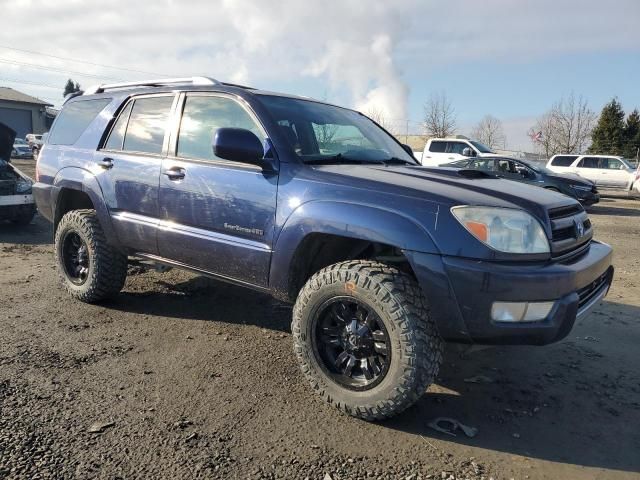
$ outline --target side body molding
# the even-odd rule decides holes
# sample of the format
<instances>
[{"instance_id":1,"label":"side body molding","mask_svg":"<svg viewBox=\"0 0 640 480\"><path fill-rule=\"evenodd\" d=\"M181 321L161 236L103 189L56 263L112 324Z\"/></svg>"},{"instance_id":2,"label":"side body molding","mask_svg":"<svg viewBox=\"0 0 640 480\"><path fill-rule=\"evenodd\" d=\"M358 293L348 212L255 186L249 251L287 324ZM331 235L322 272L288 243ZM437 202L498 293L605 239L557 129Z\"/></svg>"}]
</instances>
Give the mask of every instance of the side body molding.
<instances>
[{"instance_id":1,"label":"side body molding","mask_svg":"<svg viewBox=\"0 0 640 480\"><path fill-rule=\"evenodd\" d=\"M345 203L334 201L314 201L298 206L286 220L275 242L271 262L269 286L274 296L281 298L288 298L291 263L298 247L306 236L313 234L327 234L387 244L403 250L410 250L428 253L440 253L430 234L414 220L407 217L398 212L361 204ZM435 225L436 213L425 212L425 222Z\"/></svg>"}]
</instances>

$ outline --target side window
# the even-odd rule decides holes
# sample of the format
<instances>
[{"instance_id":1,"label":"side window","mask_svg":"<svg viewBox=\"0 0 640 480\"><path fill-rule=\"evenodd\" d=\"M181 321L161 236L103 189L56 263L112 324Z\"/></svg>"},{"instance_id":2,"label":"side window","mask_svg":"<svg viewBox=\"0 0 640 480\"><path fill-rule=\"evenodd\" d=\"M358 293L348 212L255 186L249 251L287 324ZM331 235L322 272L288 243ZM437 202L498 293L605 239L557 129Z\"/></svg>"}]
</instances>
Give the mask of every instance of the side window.
<instances>
[{"instance_id":1,"label":"side window","mask_svg":"<svg viewBox=\"0 0 640 480\"><path fill-rule=\"evenodd\" d=\"M122 150L123 146L126 128L129 120L130 114L133 104L133 102L129 102L125 109L120 114L104 147L106 150Z\"/></svg>"},{"instance_id":2,"label":"side window","mask_svg":"<svg viewBox=\"0 0 640 480\"><path fill-rule=\"evenodd\" d=\"M484 171L495 171L495 161L491 159L475 159L471 164L471 168Z\"/></svg>"},{"instance_id":3,"label":"side window","mask_svg":"<svg viewBox=\"0 0 640 480\"><path fill-rule=\"evenodd\" d=\"M602 169L603 168L615 170L619 170L622 166L622 162L616 159L612 158L607 158L609 159L602 159L603 165Z\"/></svg>"},{"instance_id":4,"label":"side window","mask_svg":"<svg viewBox=\"0 0 640 480\"><path fill-rule=\"evenodd\" d=\"M264 140L265 136L262 130L244 108L236 101L225 97L188 95L184 107L178 136L177 155L183 157L209 160L215 158L212 148L212 140L217 129L229 127L248 129L257 135L259 139Z\"/></svg>"},{"instance_id":5,"label":"side window","mask_svg":"<svg viewBox=\"0 0 640 480\"><path fill-rule=\"evenodd\" d=\"M159 97L145 97L136 99L133 105L129 119L124 140L123 150L127 151L148 153L153 154L158 154L162 153L162 148L173 101L174 96L161 96Z\"/></svg>"},{"instance_id":6,"label":"side window","mask_svg":"<svg viewBox=\"0 0 640 480\"><path fill-rule=\"evenodd\" d=\"M555 166L564 167L570 167L577 157L578 156L556 156L552 161L551 165Z\"/></svg>"},{"instance_id":7,"label":"side window","mask_svg":"<svg viewBox=\"0 0 640 480\"><path fill-rule=\"evenodd\" d=\"M599 161L599 159L595 157L584 157L580 162L578 165L579 168L600 168Z\"/></svg>"},{"instance_id":8,"label":"side window","mask_svg":"<svg viewBox=\"0 0 640 480\"><path fill-rule=\"evenodd\" d=\"M62 109L55 123L55 127L48 138L48 143L59 145L73 145L105 106L111 102L111 98L99 98L101 99L85 100L73 102ZM40 140L43 136L36 136Z\"/></svg>"},{"instance_id":9,"label":"side window","mask_svg":"<svg viewBox=\"0 0 640 480\"><path fill-rule=\"evenodd\" d=\"M466 148L470 146L465 143L461 142L448 142L448 146L447 153L451 153L458 154L462 155L463 153L464 148Z\"/></svg>"},{"instance_id":10,"label":"side window","mask_svg":"<svg viewBox=\"0 0 640 480\"><path fill-rule=\"evenodd\" d=\"M432 141L429 147L429 151L431 152L438 153L444 153L446 149L447 143L448 142L438 141Z\"/></svg>"}]
</instances>

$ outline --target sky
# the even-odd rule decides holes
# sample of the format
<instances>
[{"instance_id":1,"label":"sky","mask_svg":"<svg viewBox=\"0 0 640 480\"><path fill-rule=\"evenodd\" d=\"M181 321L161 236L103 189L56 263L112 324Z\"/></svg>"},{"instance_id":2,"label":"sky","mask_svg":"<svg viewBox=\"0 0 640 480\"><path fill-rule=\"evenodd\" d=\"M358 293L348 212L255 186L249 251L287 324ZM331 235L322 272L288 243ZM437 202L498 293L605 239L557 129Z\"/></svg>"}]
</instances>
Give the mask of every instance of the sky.
<instances>
[{"instance_id":1,"label":"sky","mask_svg":"<svg viewBox=\"0 0 640 480\"><path fill-rule=\"evenodd\" d=\"M9 86L60 106L64 84L69 76L85 87L99 83L169 76L204 75L261 88L313 97L365 111L380 111L396 130L419 133L425 103L431 94L444 92L455 108L459 133L467 133L487 113L502 120L510 150L532 150L527 131L556 100L572 93L584 96L596 113L615 95L627 111L640 106L640 0L481 0L324 0L320 1L278 0L0 0L3 22L0 32L0 86Z\"/></svg>"}]
</instances>

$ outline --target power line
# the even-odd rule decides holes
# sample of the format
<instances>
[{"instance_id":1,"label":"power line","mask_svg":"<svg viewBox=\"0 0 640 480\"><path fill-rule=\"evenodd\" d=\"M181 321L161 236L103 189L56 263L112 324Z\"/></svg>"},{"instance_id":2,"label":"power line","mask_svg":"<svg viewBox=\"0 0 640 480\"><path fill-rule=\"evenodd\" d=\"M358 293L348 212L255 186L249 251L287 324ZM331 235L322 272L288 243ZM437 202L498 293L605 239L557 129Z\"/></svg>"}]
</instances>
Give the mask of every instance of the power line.
<instances>
[{"instance_id":1,"label":"power line","mask_svg":"<svg viewBox=\"0 0 640 480\"><path fill-rule=\"evenodd\" d=\"M111 65L102 64L83 60L60 56L45 53L1 45L0 44L0 48L26 53L39 55L57 59L71 61L106 68L113 69L130 72L137 73L147 74L159 76L169 76L171 75L163 74L141 70L126 68L122 67L118 67Z\"/></svg>"},{"instance_id":2,"label":"power line","mask_svg":"<svg viewBox=\"0 0 640 480\"><path fill-rule=\"evenodd\" d=\"M27 66L33 68L51 71L61 73L66 75L70 74L94 78L120 81L124 81L125 79L113 77L99 75L89 74L81 72L69 70L62 69L53 67L48 67L40 65L27 62L23 62L15 60L12 60L0 57L0 62L3 63L16 65L21 66Z\"/></svg>"},{"instance_id":3,"label":"power line","mask_svg":"<svg viewBox=\"0 0 640 480\"><path fill-rule=\"evenodd\" d=\"M10 78L0 77L0 80L3 81L11 83L15 83L27 85L41 86L42 87L60 90L63 90L63 88L59 86L55 86L48 84L46 84L35 82L24 80L12 79Z\"/></svg>"}]
</instances>

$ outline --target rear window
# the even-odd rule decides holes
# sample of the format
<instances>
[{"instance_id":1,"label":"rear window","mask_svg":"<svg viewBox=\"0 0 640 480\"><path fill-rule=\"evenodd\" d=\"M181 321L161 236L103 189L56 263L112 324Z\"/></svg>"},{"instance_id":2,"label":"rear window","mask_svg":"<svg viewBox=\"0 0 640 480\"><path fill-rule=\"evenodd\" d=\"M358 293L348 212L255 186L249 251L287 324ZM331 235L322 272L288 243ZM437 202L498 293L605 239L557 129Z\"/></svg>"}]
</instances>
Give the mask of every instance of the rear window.
<instances>
[{"instance_id":1,"label":"rear window","mask_svg":"<svg viewBox=\"0 0 640 480\"><path fill-rule=\"evenodd\" d=\"M552 160L551 165L554 166L565 167L569 167L574 162L577 157L578 156L568 156L564 155L566 156L557 156Z\"/></svg>"},{"instance_id":2,"label":"rear window","mask_svg":"<svg viewBox=\"0 0 640 480\"><path fill-rule=\"evenodd\" d=\"M58 145L71 145L75 143L89 125L111 100L110 98L102 98L97 99L78 101L74 102L63 108L55 122L55 127L48 137L48 143Z\"/></svg>"},{"instance_id":3,"label":"rear window","mask_svg":"<svg viewBox=\"0 0 640 480\"><path fill-rule=\"evenodd\" d=\"M441 141L434 141L430 143L429 152L444 153L446 149L447 142Z\"/></svg>"}]
</instances>

